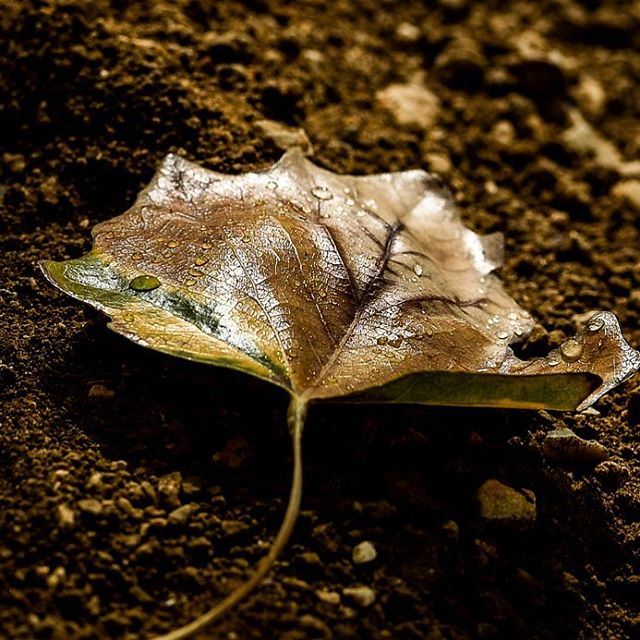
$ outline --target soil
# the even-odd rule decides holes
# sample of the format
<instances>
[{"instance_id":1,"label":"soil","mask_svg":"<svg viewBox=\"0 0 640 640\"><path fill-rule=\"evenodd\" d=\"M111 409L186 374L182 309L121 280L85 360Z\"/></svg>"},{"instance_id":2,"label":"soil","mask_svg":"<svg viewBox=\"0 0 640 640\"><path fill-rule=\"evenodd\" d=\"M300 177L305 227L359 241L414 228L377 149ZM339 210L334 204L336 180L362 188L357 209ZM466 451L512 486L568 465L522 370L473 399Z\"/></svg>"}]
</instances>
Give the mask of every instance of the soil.
<instances>
[{"instance_id":1,"label":"soil","mask_svg":"<svg viewBox=\"0 0 640 640\"><path fill-rule=\"evenodd\" d=\"M339 172L367 173L422 167L438 171L455 194L469 227L505 233L508 253L500 275L519 304L533 312L540 326L520 351L528 356L543 352L574 332L588 310L615 311L631 344L640 345L639 184L622 176L620 166L586 154L563 136L574 109L628 162L640 151L640 9L637 2L554 0L507 2L349 0L290 2L283 0L161 0L130 3L119 0L0 1L0 638L148 638L186 622L234 587L260 558L279 523L288 489L290 450L284 419L284 394L248 377L151 353L109 332L103 319L47 285L37 267L38 259L75 257L90 248L90 227L125 210L166 152L175 151L218 171L235 172L267 167L282 153L256 121L267 119L304 128L314 147L314 162ZM203 637L214 639L631 638L640 635L640 384L636 379L607 394L593 415L400 407L314 407L305 433L305 510L277 569L252 597ZM529 527L480 518L475 492L488 478L535 493L537 515ZM564 426L609 448L610 461L580 468L544 458L541 440L555 426ZM400 123L375 96L392 83L419 83L440 99L432 124ZM373 562L353 564L352 548L369 540L378 552ZM366 607L345 590L360 585L375 590L375 602Z\"/></svg>"}]
</instances>

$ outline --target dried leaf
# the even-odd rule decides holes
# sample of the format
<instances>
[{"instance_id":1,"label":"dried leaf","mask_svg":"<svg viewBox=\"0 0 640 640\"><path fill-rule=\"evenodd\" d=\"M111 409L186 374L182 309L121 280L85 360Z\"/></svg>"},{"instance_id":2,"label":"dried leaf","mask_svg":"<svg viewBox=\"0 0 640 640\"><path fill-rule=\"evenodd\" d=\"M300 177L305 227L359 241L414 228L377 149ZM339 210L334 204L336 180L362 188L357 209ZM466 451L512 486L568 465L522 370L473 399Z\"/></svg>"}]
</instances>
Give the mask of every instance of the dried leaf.
<instances>
[{"instance_id":1,"label":"dried leaf","mask_svg":"<svg viewBox=\"0 0 640 640\"><path fill-rule=\"evenodd\" d=\"M167 157L149 186L126 213L95 227L93 251L77 260L42 263L45 274L59 289L108 313L112 329L145 346L185 358L241 370L285 388L291 395L290 423L296 447L296 479L290 513L268 560L272 561L290 533L299 500L299 439L306 406L312 401L397 402L530 408L583 409L640 367L640 355L623 340L616 317L604 311L593 316L585 329L546 357L523 362L514 355L508 344L526 336L534 326L530 315L515 303L492 272L501 262L503 240L499 234L481 236L463 226L450 195L436 179L420 170L363 177L343 176L318 168L294 148L268 171L227 177L172 155ZM228 599L211 613L204 625L228 607Z\"/></svg>"},{"instance_id":2,"label":"dried leaf","mask_svg":"<svg viewBox=\"0 0 640 640\"><path fill-rule=\"evenodd\" d=\"M525 336L533 326L531 316L514 302L491 272L501 263L502 237L498 234L481 237L464 226L447 191L434 178L419 170L365 177L340 176L318 168L293 149L267 172L230 176L215 173L176 156L167 156L156 176L129 211L94 228L94 250L80 259L42 265L47 276L57 287L111 315L111 328L143 345L189 359L236 368L279 385L305 402L332 398L465 405L571 409L584 408L639 367L639 356L622 339L616 318L608 313L595 314L587 328L545 359L522 362L513 355L508 343Z\"/></svg>"}]
</instances>

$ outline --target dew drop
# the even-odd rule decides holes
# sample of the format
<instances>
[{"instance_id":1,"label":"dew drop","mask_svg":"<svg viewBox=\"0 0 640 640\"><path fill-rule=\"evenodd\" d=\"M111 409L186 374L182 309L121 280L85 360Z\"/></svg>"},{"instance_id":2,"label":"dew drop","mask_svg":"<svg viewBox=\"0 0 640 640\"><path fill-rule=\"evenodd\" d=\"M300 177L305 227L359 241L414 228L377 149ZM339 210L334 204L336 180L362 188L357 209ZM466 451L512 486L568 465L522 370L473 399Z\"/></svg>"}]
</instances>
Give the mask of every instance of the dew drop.
<instances>
[{"instance_id":1,"label":"dew drop","mask_svg":"<svg viewBox=\"0 0 640 640\"><path fill-rule=\"evenodd\" d=\"M580 342L574 338L570 338L561 345L560 350L562 356L565 361L569 362L573 362L579 359L583 352L583 348Z\"/></svg>"},{"instance_id":2,"label":"dew drop","mask_svg":"<svg viewBox=\"0 0 640 640\"><path fill-rule=\"evenodd\" d=\"M497 337L500 339L507 339L509 336L509 332L505 330L502 330L497 333Z\"/></svg>"},{"instance_id":3,"label":"dew drop","mask_svg":"<svg viewBox=\"0 0 640 640\"><path fill-rule=\"evenodd\" d=\"M345 201L345 202L348 206L352 206L355 205L355 200L351 198L347 198Z\"/></svg>"},{"instance_id":4,"label":"dew drop","mask_svg":"<svg viewBox=\"0 0 640 640\"><path fill-rule=\"evenodd\" d=\"M518 315L513 311L508 314L508 319L513 321L517 320Z\"/></svg>"},{"instance_id":5,"label":"dew drop","mask_svg":"<svg viewBox=\"0 0 640 640\"><path fill-rule=\"evenodd\" d=\"M312 195L318 199L326 201L332 199L333 195L327 187L316 185L311 190Z\"/></svg>"},{"instance_id":6,"label":"dew drop","mask_svg":"<svg viewBox=\"0 0 640 640\"><path fill-rule=\"evenodd\" d=\"M270 181L266 183L266 188L270 190L274 190L277 189L278 185L275 181Z\"/></svg>"},{"instance_id":7,"label":"dew drop","mask_svg":"<svg viewBox=\"0 0 640 640\"><path fill-rule=\"evenodd\" d=\"M423 272L423 268L421 265L417 264L413 266L414 273L418 276L422 276Z\"/></svg>"},{"instance_id":8,"label":"dew drop","mask_svg":"<svg viewBox=\"0 0 640 640\"><path fill-rule=\"evenodd\" d=\"M203 242L200 245L203 250L207 250L212 248L212 244L209 242L205 242L207 241Z\"/></svg>"},{"instance_id":9,"label":"dew drop","mask_svg":"<svg viewBox=\"0 0 640 640\"><path fill-rule=\"evenodd\" d=\"M200 256L197 256L194 261L195 265L200 266L205 265L208 261L208 259L204 257Z\"/></svg>"},{"instance_id":10,"label":"dew drop","mask_svg":"<svg viewBox=\"0 0 640 640\"><path fill-rule=\"evenodd\" d=\"M553 350L546 357L546 361L548 365L548 366L553 367L557 366L561 361L557 351Z\"/></svg>"},{"instance_id":11,"label":"dew drop","mask_svg":"<svg viewBox=\"0 0 640 640\"><path fill-rule=\"evenodd\" d=\"M175 240L171 240L167 242L167 246L171 248L175 248L179 246L179 242Z\"/></svg>"},{"instance_id":12,"label":"dew drop","mask_svg":"<svg viewBox=\"0 0 640 640\"><path fill-rule=\"evenodd\" d=\"M433 336L434 332L432 328L430 327L426 327L425 332L425 334L429 337Z\"/></svg>"},{"instance_id":13,"label":"dew drop","mask_svg":"<svg viewBox=\"0 0 640 640\"><path fill-rule=\"evenodd\" d=\"M151 291L159 287L161 283L160 283L159 279L154 276L144 274L146 275L135 276L129 283L129 287L135 291L139 291L142 292L147 291Z\"/></svg>"},{"instance_id":14,"label":"dew drop","mask_svg":"<svg viewBox=\"0 0 640 640\"><path fill-rule=\"evenodd\" d=\"M193 268L189 268L188 273L189 275L195 278L199 278L204 276L205 274L201 271Z\"/></svg>"},{"instance_id":15,"label":"dew drop","mask_svg":"<svg viewBox=\"0 0 640 640\"><path fill-rule=\"evenodd\" d=\"M595 318L591 320L587 323L587 328L589 332L595 333L601 330L604 326L604 320L601 318Z\"/></svg>"}]
</instances>

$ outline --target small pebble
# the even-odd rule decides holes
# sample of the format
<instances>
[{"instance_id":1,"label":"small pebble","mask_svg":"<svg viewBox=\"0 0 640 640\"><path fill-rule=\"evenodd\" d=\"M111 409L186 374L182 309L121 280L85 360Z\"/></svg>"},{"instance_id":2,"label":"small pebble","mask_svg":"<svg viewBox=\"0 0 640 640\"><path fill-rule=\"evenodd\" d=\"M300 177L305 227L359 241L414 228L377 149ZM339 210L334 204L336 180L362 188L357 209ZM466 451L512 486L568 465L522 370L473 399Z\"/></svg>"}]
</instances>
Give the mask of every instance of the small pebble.
<instances>
[{"instance_id":1,"label":"small pebble","mask_svg":"<svg viewBox=\"0 0 640 640\"><path fill-rule=\"evenodd\" d=\"M417 25L407 22L403 22L397 26L395 33L398 41L400 42L409 44L417 42L420 38L421 34L421 30Z\"/></svg>"},{"instance_id":2,"label":"small pebble","mask_svg":"<svg viewBox=\"0 0 640 640\"><path fill-rule=\"evenodd\" d=\"M115 397L115 393L113 390L102 384L95 384L90 387L88 394L88 398L96 400L110 400Z\"/></svg>"},{"instance_id":3,"label":"small pebble","mask_svg":"<svg viewBox=\"0 0 640 640\"><path fill-rule=\"evenodd\" d=\"M64 582L66 578L66 571L64 567L60 566L54 569L47 578L46 582L48 587L52 589L56 588L60 584Z\"/></svg>"},{"instance_id":4,"label":"small pebble","mask_svg":"<svg viewBox=\"0 0 640 640\"><path fill-rule=\"evenodd\" d=\"M306 132L301 128L294 128L273 120L258 120L254 124L261 136L268 139L279 149L285 151L294 147L299 147L305 155L313 155L313 147Z\"/></svg>"},{"instance_id":5,"label":"small pebble","mask_svg":"<svg viewBox=\"0 0 640 640\"><path fill-rule=\"evenodd\" d=\"M77 502L78 507L82 512L91 514L95 516L102 514L102 506L101 502L95 499L83 499Z\"/></svg>"},{"instance_id":6,"label":"small pebble","mask_svg":"<svg viewBox=\"0 0 640 640\"><path fill-rule=\"evenodd\" d=\"M177 507L180 506L180 493L182 485L182 476L180 472L173 472L161 477L158 482L158 491L166 504L173 507Z\"/></svg>"},{"instance_id":7,"label":"small pebble","mask_svg":"<svg viewBox=\"0 0 640 640\"><path fill-rule=\"evenodd\" d=\"M317 567L318 566L322 566L322 562L320 557L317 553L313 552L304 552L300 555L300 559L305 565Z\"/></svg>"},{"instance_id":8,"label":"small pebble","mask_svg":"<svg viewBox=\"0 0 640 640\"><path fill-rule=\"evenodd\" d=\"M352 554L352 559L355 564L364 564L373 561L377 556L377 552L373 544L368 541L363 541L354 547Z\"/></svg>"},{"instance_id":9,"label":"small pebble","mask_svg":"<svg viewBox=\"0 0 640 640\"><path fill-rule=\"evenodd\" d=\"M75 524L75 515L74 511L64 504L59 504L56 510L57 521L60 527L68 529L73 528Z\"/></svg>"},{"instance_id":10,"label":"small pebble","mask_svg":"<svg viewBox=\"0 0 640 640\"><path fill-rule=\"evenodd\" d=\"M591 441L581 438L568 428L559 428L547 434L544 440L542 447L545 457L556 462L575 463L597 464L606 460L609 458L609 453L606 447L595 441Z\"/></svg>"},{"instance_id":11,"label":"small pebble","mask_svg":"<svg viewBox=\"0 0 640 640\"><path fill-rule=\"evenodd\" d=\"M452 169L452 164L448 155L445 154L429 153L425 155L425 160L430 171L442 176L448 175Z\"/></svg>"},{"instance_id":12,"label":"small pebble","mask_svg":"<svg viewBox=\"0 0 640 640\"><path fill-rule=\"evenodd\" d=\"M241 521L237 520L224 520L221 524L223 530L226 536L235 536L249 529L249 525Z\"/></svg>"},{"instance_id":13,"label":"small pebble","mask_svg":"<svg viewBox=\"0 0 640 640\"><path fill-rule=\"evenodd\" d=\"M93 489L100 490L104 488L103 478L103 474L99 472L94 472L90 477L86 485L86 489Z\"/></svg>"},{"instance_id":14,"label":"small pebble","mask_svg":"<svg viewBox=\"0 0 640 640\"><path fill-rule=\"evenodd\" d=\"M197 506L193 504L187 504L177 508L169 513L167 519L169 524L178 525L182 525L186 523L192 514L197 508Z\"/></svg>"},{"instance_id":15,"label":"small pebble","mask_svg":"<svg viewBox=\"0 0 640 640\"><path fill-rule=\"evenodd\" d=\"M342 590L343 596L360 607L367 607L374 603L376 599L376 592L368 586L360 586L358 587L346 588Z\"/></svg>"},{"instance_id":16,"label":"small pebble","mask_svg":"<svg viewBox=\"0 0 640 640\"><path fill-rule=\"evenodd\" d=\"M336 592L332 591L319 590L315 592L318 599L324 602L332 605L336 605L340 603L341 599L340 595Z\"/></svg>"},{"instance_id":17,"label":"small pebble","mask_svg":"<svg viewBox=\"0 0 640 640\"><path fill-rule=\"evenodd\" d=\"M494 479L489 479L482 484L476 494L476 500L481 518L486 521L501 524L523 526L531 525L536 519L536 503L535 494L528 489L517 490Z\"/></svg>"},{"instance_id":18,"label":"small pebble","mask_svg":"<svg viewBox=\"0 0 640 640\"><path fill-rule=\"evenodd\" d=\"M616 197L621 199L627 205L635 211L640 213L640 180L624 180L617 183L612 189L612 194Z\"/></svg>"},{"instance_id":19,"label":"small pebble","mask_svg":"<svg viewBox=\"0 0 640 640\"><path fill-rule=\"evenodd\" d=\"M394 83L379 91L376 95L378 103L393 115L398 124L419 129L427 129L434 125L439 113L440 102L437 96L422 84L404 84Z\"/></svg>"}]
</instances>

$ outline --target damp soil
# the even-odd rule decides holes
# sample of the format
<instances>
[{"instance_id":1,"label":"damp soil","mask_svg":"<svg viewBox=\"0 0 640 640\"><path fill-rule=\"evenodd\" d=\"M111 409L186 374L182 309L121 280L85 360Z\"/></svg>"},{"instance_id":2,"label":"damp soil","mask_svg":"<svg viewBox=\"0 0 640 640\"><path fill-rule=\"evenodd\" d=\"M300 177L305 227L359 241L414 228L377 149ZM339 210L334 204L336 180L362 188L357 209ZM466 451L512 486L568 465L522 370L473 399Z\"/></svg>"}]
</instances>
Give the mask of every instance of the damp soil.
<instances>
[{"instance_id":1,"label":"damp soil","mask_svg":"<svg viewBox=\"0 0 640 640\"><path fill-rule=\"evenodd\" d=\"M177 152L212 169L233 173L267 167L283 152L257 122L266 119L305 129L314 147L314 161L337 172L366 173L421 167L439 172L455 194L467 223L477 231L505 233L507 255L500 273L510 292L540 323L521 351L529 357L561 343L594 308L615 311L631 344L640 345L639 195L616 167L583 153L562 136L574 109L629 162L640 150L640 13L636 2L590 1L396 3L384 0L286 1L181 0L174 2L0 0L0 638L23 639L147 638L187 622L233 588L262 556L284 510L290 463L284 394L248 377L151 353L109 332L104 319L48 286L38 269L38 260L75 257L90 248L90 227L125 210L167 152ZM632 638L640 635L640 385L632 380L606 396L592 415L402 407L313 407L305 434L305 508L291 542L271 576L251 598L202 637L214 639ZM489 522L479 516L476 491L488 478L536 494L536 520L526 526ZM545 459L541 445L546 432L560 425L607 446L612 458L596 468L568 466ZM393 83L420 85L439 98L429 126L393 116L375 95ZM362 541L372 542L378 555L371 563L353 564L352 549ZM375 591L375 601L366 607L348 590L361 585Z\"/></svg>"}]
</instances>

